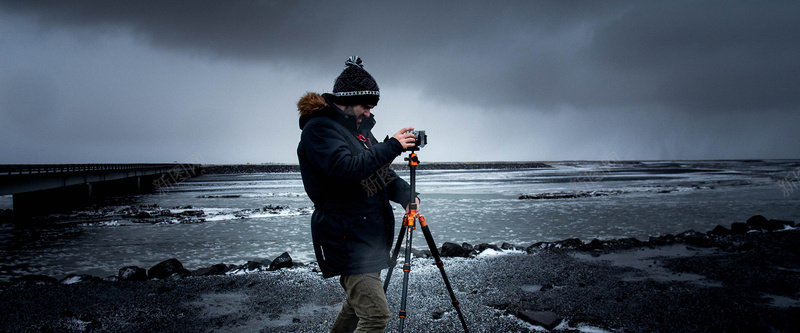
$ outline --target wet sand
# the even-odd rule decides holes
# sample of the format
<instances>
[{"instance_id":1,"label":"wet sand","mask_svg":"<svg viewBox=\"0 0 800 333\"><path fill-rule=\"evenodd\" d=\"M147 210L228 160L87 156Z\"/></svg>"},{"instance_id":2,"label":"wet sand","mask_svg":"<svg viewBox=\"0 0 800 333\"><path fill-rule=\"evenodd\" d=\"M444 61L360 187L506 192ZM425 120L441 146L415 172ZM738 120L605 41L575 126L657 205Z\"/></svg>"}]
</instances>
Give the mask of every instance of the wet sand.
<instances>
[{"instance_id":1,"label":"wet sand","mask_svg":"<svg viewBox=\"0 0 800 333\"><path fill-rule=\"evenodd\" d=\"M652 241L642 243L612 242L604 244L567 246L576 242L530 246L528 250L486 251L473 258L445 258L444 265L471 332L525 332L550 329L565 332L798 332L800 319L800 230L788 228L781 231L726 235L686 234L669 241ZM343 294L336 278L322 279L313 264L272 271L236 275L171 278L139 282L95 280L70 284L31 281L0 284L0 330L7 332L327 332L341 304ZM405 332L463 332L438 270L430 258L414 258L410 276L407 311L409 315L404 324ZM397 267L387 295L393 313L399 311L402 271ZM399 322L395 313L388 326L387 331L397 331Z\"/></svg>"}]
</instances>

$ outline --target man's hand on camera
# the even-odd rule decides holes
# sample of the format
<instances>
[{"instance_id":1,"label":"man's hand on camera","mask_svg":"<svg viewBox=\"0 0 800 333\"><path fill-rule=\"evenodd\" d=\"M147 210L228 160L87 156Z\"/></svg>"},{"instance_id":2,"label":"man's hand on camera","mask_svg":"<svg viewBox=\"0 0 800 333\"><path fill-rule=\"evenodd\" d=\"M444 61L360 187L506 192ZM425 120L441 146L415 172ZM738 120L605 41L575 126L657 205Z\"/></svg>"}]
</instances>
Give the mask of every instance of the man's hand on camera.
<instances>
[{"instance_id":1,"label":"man's hand on camera","mask_svg":"<svg viewBox=\"0 0 800 333\"><path fill-rule=\"evenodd\" d=\"M413 127L405 127L393 135L393 137L400 142L404 150L415 146L416 139L415 135L411 133L406 133L413 130Z\"/></svg>"}]
</instances>

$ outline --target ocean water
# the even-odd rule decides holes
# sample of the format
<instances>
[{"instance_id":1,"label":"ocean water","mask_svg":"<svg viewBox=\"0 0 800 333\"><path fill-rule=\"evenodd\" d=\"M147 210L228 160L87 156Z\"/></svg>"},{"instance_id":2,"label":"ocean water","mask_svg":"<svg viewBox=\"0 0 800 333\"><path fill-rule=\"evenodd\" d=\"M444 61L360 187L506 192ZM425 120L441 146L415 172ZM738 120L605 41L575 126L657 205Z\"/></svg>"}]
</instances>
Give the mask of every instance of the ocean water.
<instances>
[{"instance_id":1,"label":"ocean water","mask_svg":"<svg viewBox=\"0 0 800 333\"><path fill-rule=\"evenodd\" d=\"M664 161L616 163L617 161L552 163L553 168L454 170L418 170L415 181L422 200L420 212L425 217L436 243L509 243L525 246L542 241L554 241L577 237L585 241L634 237L640 239L692 230L705 232L719 225L728 226L758 214L772 219L800 221L800 161L778 160L774 161ZM241 265L250 260L267 263L285 251L296 261L307 263L313 260L309 222L313 206L304 192L299 173L226 174L213 174L196 177L154 193L121 198L124 203L75 213L53 223L33 226L11 223L0 224L0 281L27 274L42 274L60 278L72 273L105 277L117 274L119 268L132 265L148 268L166 259L177 258L190 270L220 263ZM155 215L167 210L174 214L193 212L192 218L162 218L160 223L142 223L137 219L123 217L132 205ZM414 248L428 248L420 231L414 234ZM0 197L0 208L10 208L11 198ZM402 214L401 205L394 205L398 221ZM408 180L408 172L398 171L401 177Z\"/></svg>"}]
</instances>

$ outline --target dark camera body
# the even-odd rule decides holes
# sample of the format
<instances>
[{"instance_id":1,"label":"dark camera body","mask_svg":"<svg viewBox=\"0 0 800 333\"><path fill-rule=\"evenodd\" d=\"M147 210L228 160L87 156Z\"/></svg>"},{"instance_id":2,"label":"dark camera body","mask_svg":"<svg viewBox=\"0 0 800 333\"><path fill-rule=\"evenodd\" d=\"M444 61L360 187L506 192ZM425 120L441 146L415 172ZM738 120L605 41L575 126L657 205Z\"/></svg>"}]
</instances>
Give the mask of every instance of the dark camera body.
<instances>
[{"instance_id":1,"label":"dark camera body","mask_svg":"<svg viewBox=\"0 0 800 333\"><path fill-rule=\"evenodd\" d=\"M424 130L412 130L405 133L410 133L414 134L416 138L414 147L407 149L410 150L418 150L424 147L427 143L427 138L426 131Z\"/></svg>"}]
</instances>

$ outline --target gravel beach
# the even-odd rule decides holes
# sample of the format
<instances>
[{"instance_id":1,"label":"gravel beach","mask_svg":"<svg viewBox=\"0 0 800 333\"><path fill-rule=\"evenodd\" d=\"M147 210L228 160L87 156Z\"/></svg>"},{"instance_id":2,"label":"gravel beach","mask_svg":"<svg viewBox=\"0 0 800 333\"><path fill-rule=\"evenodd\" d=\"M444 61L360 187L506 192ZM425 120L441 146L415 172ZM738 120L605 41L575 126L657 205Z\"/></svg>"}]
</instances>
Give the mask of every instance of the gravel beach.
<instances>
[{"instance_id":1,"label":"gravel beach","mask_svg":"<svg viewBox=\"0 0 800 333\"><path fill-rule=\"evenodd\" d=\"M471 332L522 332L537 331L580 332L798 332L800 324L800 230L788 226L780 231L752 231L736 234L724 228L707 233L688 232L643 241L627 240L582 242L576 239L521 247L504 246L509 250L488 249L469 258L445 258L444 265ZM337 278L323 279L313 264L296 264L291 268L234 275L172 277L142 281L123 281L86 277L57 281L43 277L25 277L0 286L0 330L9 332L328 332L344 297ZM420 257L412 260L405 332L463 332L434 260ZM387 295L393 314L399 309L403 273L397 266ZM388 331L397 331L399 323L396 314L389 323Z\"/></svg>"}]
</instances>

